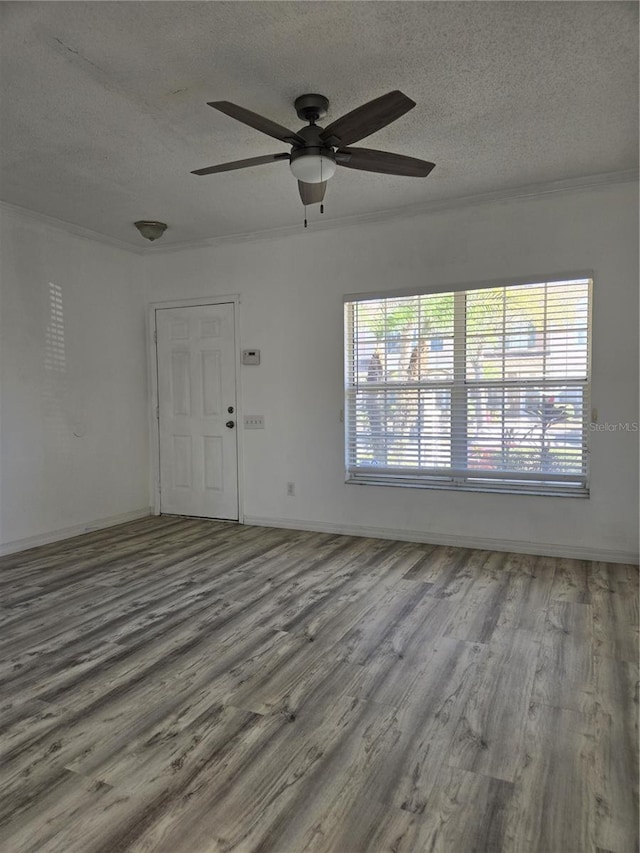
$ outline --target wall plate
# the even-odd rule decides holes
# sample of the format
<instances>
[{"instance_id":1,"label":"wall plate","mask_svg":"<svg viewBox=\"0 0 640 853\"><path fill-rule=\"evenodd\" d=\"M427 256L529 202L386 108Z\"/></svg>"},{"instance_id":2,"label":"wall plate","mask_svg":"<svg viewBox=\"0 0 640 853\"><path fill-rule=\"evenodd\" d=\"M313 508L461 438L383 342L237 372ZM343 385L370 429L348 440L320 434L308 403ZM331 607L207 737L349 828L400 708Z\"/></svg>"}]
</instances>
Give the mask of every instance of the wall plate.
<instances>
[{"instance_id":1,"label":"wall plate","mask_svg":"<svg viewBox=\"0 0 640 853\"><path fill-rule=\"evenodd\" d=\"M242 365L260 365L260 350L256 349L246 349L242 351Z\"/></svg>"}]
</instances>

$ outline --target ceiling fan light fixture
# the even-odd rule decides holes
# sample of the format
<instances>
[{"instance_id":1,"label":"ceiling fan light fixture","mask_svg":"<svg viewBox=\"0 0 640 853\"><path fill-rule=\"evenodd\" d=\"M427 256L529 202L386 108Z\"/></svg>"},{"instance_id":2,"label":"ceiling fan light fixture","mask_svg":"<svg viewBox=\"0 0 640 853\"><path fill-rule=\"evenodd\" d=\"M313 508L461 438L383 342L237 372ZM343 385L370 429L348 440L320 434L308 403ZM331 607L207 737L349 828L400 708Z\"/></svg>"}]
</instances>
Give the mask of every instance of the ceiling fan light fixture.
<instances>
[{"instance_id":1,"label":"ceiling fan light fixture","mask_svg":"<svg viewBox=\"0 0 640 853\"><path fill-rule=\"evenodd\" d=\"M321 183L330 179L336 171L335 155L330 150L318 148L304 148L297 151L295 150L291 152L290 167L291 171L298 180L307 183Z\"/></svg>"},{"instance_id":2,"label":"ceiling fan light fixture","mask_svg":"<svg viewBox=\"0 0 640 853\"><path fill-rule=\"evenodd\" d=\"M154 241L162 236L164 232L167 228L167 224L157 221L148 221L138 221L134 223L135 226L144 238L150 241Z\"/></svg>"}]
</instances>

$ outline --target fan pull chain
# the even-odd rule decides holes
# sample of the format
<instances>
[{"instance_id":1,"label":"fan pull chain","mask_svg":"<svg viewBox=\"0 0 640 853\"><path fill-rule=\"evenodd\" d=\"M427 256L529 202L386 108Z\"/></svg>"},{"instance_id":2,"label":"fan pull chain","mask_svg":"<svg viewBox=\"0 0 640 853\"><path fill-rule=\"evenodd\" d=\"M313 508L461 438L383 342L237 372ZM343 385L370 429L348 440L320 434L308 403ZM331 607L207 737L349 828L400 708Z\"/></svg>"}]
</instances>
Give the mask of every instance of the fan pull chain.
<instances>
[{"instance_id":1,"label":"fan pull chain","mask_svg":"<svg viewBox=\"0 0 640 853\"><path fill-rule=\"evenodd\" d=\"M307 206L305 203L304 208L304 228L306 228L308 227L307 218Z\"/></svg>"},{"instance_id":2,"label":"fan pull chain","mask_svg":"<svg viewBox=\"0 0 640 853\"><path fill-rule=\"evenodd\" d=\"M320 208L320 214L324 214L324 207L323 203L321 203Z\"/></svg>"}]
</instances>

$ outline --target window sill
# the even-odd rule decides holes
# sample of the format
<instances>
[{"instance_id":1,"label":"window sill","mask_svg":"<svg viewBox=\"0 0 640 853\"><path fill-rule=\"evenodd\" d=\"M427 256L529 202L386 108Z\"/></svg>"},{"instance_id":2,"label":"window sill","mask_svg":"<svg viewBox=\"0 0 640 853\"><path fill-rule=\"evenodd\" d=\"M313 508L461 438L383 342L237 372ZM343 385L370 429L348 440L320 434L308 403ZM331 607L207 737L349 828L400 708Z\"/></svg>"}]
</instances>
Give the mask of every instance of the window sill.
<instances>
[{"instance_id":1,"label":"window sill","mask_svg":"<svg viewBox=\"0 0 640 853\"><path fill-rule=\"evenodd\" d=\"M531 483L502 482L489 484L485 481L476 483L472 482L465 482L457 483L444 479L440 482L433 480L421 480L397 477L349 476L344 480L346 484L362 486L379 486L421 489L474 492L484 494L499 494L588 499L591 495L588 487L578 485L574 486L566 485L549 487L541 486L534 488Z\"/></svg>"}]
</instances>

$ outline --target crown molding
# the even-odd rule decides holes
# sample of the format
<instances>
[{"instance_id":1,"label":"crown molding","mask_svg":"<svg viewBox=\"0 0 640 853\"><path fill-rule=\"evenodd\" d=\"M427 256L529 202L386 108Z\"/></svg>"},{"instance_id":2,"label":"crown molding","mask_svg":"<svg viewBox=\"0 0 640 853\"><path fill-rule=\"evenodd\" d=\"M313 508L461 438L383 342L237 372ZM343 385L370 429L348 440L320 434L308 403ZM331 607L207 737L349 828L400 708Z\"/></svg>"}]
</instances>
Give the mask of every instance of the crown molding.
<instances>
[{"instance_id":1,"label":"crown molding","mask_svg":"<svg viewBox=\"0 0 640 853\"><path fill-rule=\"evenodd\" d=\"M605 173L528 185L491 192L433 201L407 207L386 209L365 213L314 221L308 234L366 224L413 218L423 215L512 200L540 197L551 194L572 193L624 183L638 182L639 170L629 170ZM66 221L0 200L0 211L5 210L47 225L53 228L143 256L170 253L187 250L213 248L219 246L275 240L301 234L300 224L249 232L152 246L139 246Z\"/></svg>"},{"instance_id":2,"label":"crown molding","mask_svg":"<svg viewBox=\"0 0 640 853\"><path fill-rule=\"evenodd\" d=\"M138 254L144 254L148 251L146 247L139 247L134 244L92 230L67 221L7 202L0 200L0 210L47 226L56 230L79 237Z\"/></svg>"},{"instance_id":3,"label":"crown molding","mask_svg":"<svg viewBox=\"0 0 640 853\"><path fill-rule=\"evenodd\" d=\"M544 196L549 194L572 193L624 183L637 183L639 178L639 171L635 169L540 183L486 193L439 200L401 208L395 208L348 216L314 221L305 234L344 228L356 225L412 218L431 213L448 211L491 203ZM143 249L143 253L169 253L191 249L202 249L234 244L250 243L278 239L301 234L300 224L295 225L182 242Z\"/></svg>"}]
</instances>

